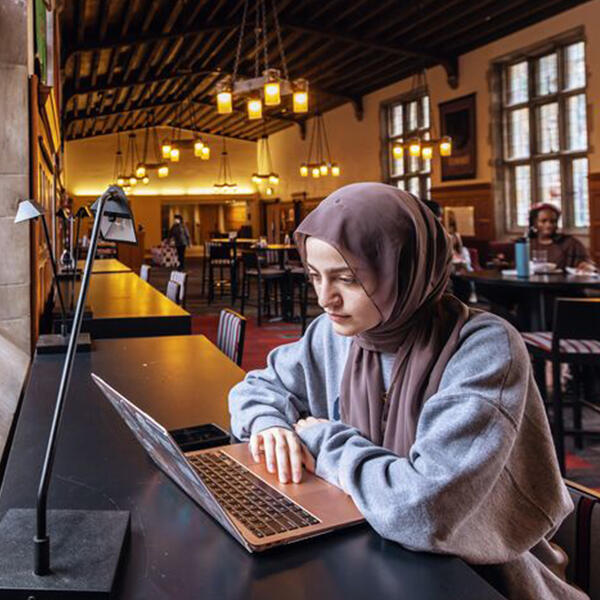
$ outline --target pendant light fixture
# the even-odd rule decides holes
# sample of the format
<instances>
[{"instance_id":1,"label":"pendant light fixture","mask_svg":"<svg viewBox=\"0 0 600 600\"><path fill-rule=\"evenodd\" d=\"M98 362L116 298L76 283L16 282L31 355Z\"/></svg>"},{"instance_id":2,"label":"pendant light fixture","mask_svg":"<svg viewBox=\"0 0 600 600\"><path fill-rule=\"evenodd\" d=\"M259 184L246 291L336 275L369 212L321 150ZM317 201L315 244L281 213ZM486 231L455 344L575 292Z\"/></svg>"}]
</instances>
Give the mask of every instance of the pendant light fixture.
<instances>
[{"instance_id":1,"label":"pendant light fixture","mask_svg":"<svg viewBox=\"0 0 600 600\"><path fill-rule=\"evenodd\" d=\"M117 133L117 148L115 156L115 160L113 172L113 182L122 187L125 185L124 165L124 161L123 156L121 149L120 133Z\"/></svg>"},{"instance_id":2,"label":"pendant light fixture","mask_svg":"<svg viewBox=\"0 0 600 600\"><path fill-rule=\"evenodd\" d=\"M265 131L258 142L257 163L257 172L253 173L251 178L254 183L258 186L263 183L268 184L265 191L267 195L271 195L274 191L272 186L276 185L280 182L279 175L273 171L268 136Z\"/></svg>"},{"instance_id":3,"label":"pendant light fixture","mask_svg":"<svg viewBox=\"0 0 600 600\"><path fill-rule=\"evenodd\" d=\"M234 192L237 188L237 184L233 182L227 149L226 146L226 141L224 137L221 154L217 182L212 185L218 190L216 191L227 192Z\"/></svg>"},{"instance_id":4,"label":"pendant light fixture","mask_svg":"<svg viewBox=\"0 0 600 600\"><path fill-rule=\"evenodd\" d=\"M322 114L317 112L313 121L313 127L310 139L307 160L301 164L299 172L302 177L308 177L310 175L315 179L330 175L337 178L341 172L340 165L332 160L324 121Z\"/></svg>"},{"instance_id":5,"label":"pendant light fixture","mask_svg":"<svg viewBox=\"0 0 600 600\"><path fill-rule=\"evenodd\" d=\"M268 30L268 13L266 5L267 0L244 0L242 20L237 45L233 73L222 78L215 86L216 103L219 114L229 114L233 112L234 97L241 97L245 99L247 113L250 120L261 119L263 114L263 104L268 107L281 106L282 96L292 96L292 109L294 113L304 113L308 112L309 96L309 82L302 78L290 81L275 1L272 0L272 18L279 61L277 67L269 63L269 50L268 41L271 36ZM250 1L254 1L254 76L246 80L238 75L249 9Z\"/></svg>"},{"instance_id":6,"label":"pendant light fixture","mask_svg":"<svg viewBox=\"0 0 600 600\"><path fill-rule=\"evenodd\" d=\"M195 103L191 99L186 101L190 107L186 107L185 100L176 106L176 113L170 136L166 137L161 144L161 152L163 159L173 162L179 162L182 150L192 148L194 156L203 160L209 160L210 156L210 146L196 133L192 139L182 137L183 125L183 114L189 109L191 116L191 128L196 132L198 131Z\"/></svg>"},{"instance_id":7,"label":"pendant light fixture","mask_svg":"<svg viewBox=\"0 0 600 600\"><path fill-rule=\"evenodd\" d=\"M451 156L452 152L452 138L448 136L437 137L435 123L429 113L427 122L430 123L431 136L426 139L416 136L409 138L406 142L402 141L395 142L392 147L392 155L394 159L399 160L403 158L405 150L411 157L416 158L420 157L425 160L430 160L433 158L434 148L437 146L440 156L444 157ZM424 69L414 75L411 86L411 92L417 98L420 94L420 90L429 90L426 75L426 70ZM426 110L430 111L429 103Z\"/></svg>"}]
</instances>

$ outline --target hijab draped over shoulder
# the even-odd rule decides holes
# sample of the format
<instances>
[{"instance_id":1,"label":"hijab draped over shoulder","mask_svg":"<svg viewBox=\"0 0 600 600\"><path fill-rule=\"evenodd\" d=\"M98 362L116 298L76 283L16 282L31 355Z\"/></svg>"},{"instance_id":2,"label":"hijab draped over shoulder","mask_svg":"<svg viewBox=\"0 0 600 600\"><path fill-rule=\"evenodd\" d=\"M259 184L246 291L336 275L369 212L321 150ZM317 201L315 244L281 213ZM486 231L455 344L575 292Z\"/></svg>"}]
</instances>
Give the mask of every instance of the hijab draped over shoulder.
<instances>
[{"instance_id":1,"label":"hijab draped over shoulder","mask_svg":"<svg viewBox=\"0 0 600 600\"><path fill-rule=\"evenodd\" d=\"M294 234L301 257L306 265L306 238L313 236L333 246L341 255L380 313L381 321L377 326L354 336L341 383L340 412L342 421L357 428L365 437L401 456L406 456L415 439L418 418L424 402L436 392L446 365L456 349L460 330L469 317L469 309L456 298L445 293L450 274L452 249L449 237L430 209L417 198L392 186L378 183L359 183L342 187L327 197L302 222ZM395 353L390 388L385 391L379 355L383 353Z\"/></svg>"}]
</instances>

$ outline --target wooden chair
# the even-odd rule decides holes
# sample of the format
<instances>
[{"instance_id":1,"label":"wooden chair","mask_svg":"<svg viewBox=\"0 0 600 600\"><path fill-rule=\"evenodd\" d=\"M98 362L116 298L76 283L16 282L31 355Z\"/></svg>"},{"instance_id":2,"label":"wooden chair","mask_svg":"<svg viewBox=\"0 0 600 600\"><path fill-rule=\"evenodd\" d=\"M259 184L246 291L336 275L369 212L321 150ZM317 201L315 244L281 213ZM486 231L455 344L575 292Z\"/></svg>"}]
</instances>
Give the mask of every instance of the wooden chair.
<instances>
[{"instance_id":1,"label":"wooden chair","mask_svg":"<svg viewBox=\"0 0 600 600\"><path fill-rule=\"evenodd\" d=\"M561 472L565 472L564 439L565 435L572 435L579 439L583 436L592 436L600 438L600 433L581 429L581 400L577 395L573 401L574 413L574 428L566 430L564 425L563 406L560 373L561 364L600 366L600 299L576 298L556 298L555 303L553 332L522 332L522 336L534 361L534 370L542 395L546 398L544 365L546 360L552 361L553 386L552 399L553 421L553 434ZM595 406L586 402L586 406L598 410Z\"/></svg>"},{"instance_id":2,"label":"wooden chair","mask_svg":"<svg viewBox=\"0 0 600 600\"><path fill-rule=\"evenodd\" d=\"M208 242L206 246L208 253L208 261L206 265L208 280L208 302L209 304L214 300L215 288L219 287L221 296L223 296L223 292L226 285L230 286L232 297L232 303L234 303L236 291L231 284L234 277L233 270L237 267L236 258L233 254L233 245L229 243ZM218 270L219 278L214 278ZM224 277L227 272L228 278Z\"/></svg>"},{"instance_id":3,"label":"wooden chair","mask_svg":"<svg viewBox=\"0 0 600 600\"><path fill-rule=\"evenodd\" d=\"M288 276L285 270L276 267L266 266L262 266L258 251L242 251L242 260L243 270L241 292L241 313L243 316L247 300L250 295L250 284L252 279L256 280L257 296L257 322L259 326L262 324L262 318L263 314L270 314L270 292L273 291L275 304L277 305L277 286L285 284L285 280Z\"/></svg>"},{"instance_id":4,"label":"wooden chair","mask_svg":"<svg viewBox=\"0 0 600 600\"><path fill-rule=\"evenodd\" d=\"M243 354L245 335L246 321L245 317L229 309L223 309L220 314L218 326L217 339L217 347L233 361L239 366L241 366Z\"/></svg>"},{"instance_id":5,"label":"wooden chair","mask_svg":"<svg viewBox=\"0 0 600 600\"><path fill-rule=\"evenodd\" d=\"M573 512L569 514L556 532L552 540L566 552L569 558L566 573L567 580L584 591L592 598L600 598L600 495L596 492L578 484L565 480L570 495L575 507Z\"/></svg>"},{"instance_id":6,"label":"wooden chair","mask_svg":"<svg viewBox=\"0 0 600 600\"><path fill-rule=\"evenodd\" d=\"M170 281L176 281L179 285L179 293L178 304L185 308L187 300L187 279L188 275L186 272L178 271L170 271Z\"/></svg>"},{"instance_id":7,"label":"wooden chair","mask_svg":"<svg viewBox=\"0 0 600 600\"><path fill-rule=\"evenodd\" d=\"M147 282L149 282L149 278L150 274L151 266L146 264L142 264L140 268L140 273L139 275L141 279Z\"/></svg>"},{"instance_id":8,"label":"wooden chair","mask_svg":"<svg viewBox=\"0 0 600 600\"><path fill-rule=\"evenodd\" d=\"M179 305L180 289L180 285L175 281L170 280L167 284L166 295L169 299Z\"/></svg>"}]
</instances>

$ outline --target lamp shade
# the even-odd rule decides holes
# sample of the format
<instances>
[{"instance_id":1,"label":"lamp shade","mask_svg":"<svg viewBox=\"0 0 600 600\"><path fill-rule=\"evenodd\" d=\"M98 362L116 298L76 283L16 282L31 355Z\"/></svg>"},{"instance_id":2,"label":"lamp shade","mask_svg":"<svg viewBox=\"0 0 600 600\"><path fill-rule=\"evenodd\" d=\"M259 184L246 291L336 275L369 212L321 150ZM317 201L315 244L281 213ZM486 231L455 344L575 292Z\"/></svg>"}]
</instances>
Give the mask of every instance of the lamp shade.
<instances>
[{"instance_id":1,"label":"lamp shade","mask_svg":"<svg viewBox=\"0 0 600 600\"><path fill-rule=\"evenodd\" d=\"M76 211L75 216L80 219L86 218L90 218L94 217L90 209L87 205L83 205Z\"/></svg>"},{"instance_id":2,"label":"lamp shade","mask_svg":"<svg viewBox=\"0 0 600 600\"><path fill-rule=\"evenodd\" d=\"M17 213L14 222L17 223L37 218L45 213L44 208L40 204L33 200L29 199L20 202L18 206Z\"/></svg>"},{"instance_id":3,"label":"lamp shade","mask_svg":"<svg viewBox=\"0 0 600 600\"><path fill-rule=\"evenodd\" d=\"M110 186L104 194L106 200L100 224L100 233L105 241L123 242L133 244L137 244L137 239L135 225L130 206L124 191L118 186ZM99 197L91 207L91 211L96 215L100 201Z\"/></svg>"}]
</instances>

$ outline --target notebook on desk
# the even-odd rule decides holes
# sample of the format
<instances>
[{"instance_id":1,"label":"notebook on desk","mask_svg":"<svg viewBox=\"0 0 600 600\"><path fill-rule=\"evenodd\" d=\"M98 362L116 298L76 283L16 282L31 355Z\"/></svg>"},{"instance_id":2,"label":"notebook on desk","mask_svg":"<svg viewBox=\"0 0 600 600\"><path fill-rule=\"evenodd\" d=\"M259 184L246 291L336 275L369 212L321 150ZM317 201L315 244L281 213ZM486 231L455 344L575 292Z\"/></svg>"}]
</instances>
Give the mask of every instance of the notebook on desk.
<instances>
[{"instance_id":1,"label":"notebook on desk","mask_svg":"<svg viewBox=\"0 0 600 600\"><path fill-rule=\"evenodd\" d=\"M254 463L246 443L235 444L191 452L182 452L166 429L96 375L91 374L94 381L156 464L199 505L220 523L222 527L250 552L258 551L319 535L365 521L349 496L334 486L310 473L304 471L302 484L280 484L275 475L269 473L263 465Z\"/></svg>"}]
</instances>

